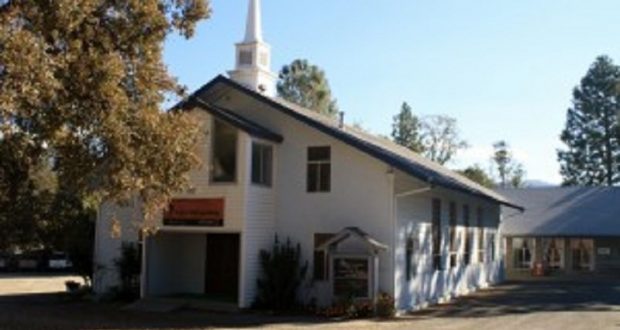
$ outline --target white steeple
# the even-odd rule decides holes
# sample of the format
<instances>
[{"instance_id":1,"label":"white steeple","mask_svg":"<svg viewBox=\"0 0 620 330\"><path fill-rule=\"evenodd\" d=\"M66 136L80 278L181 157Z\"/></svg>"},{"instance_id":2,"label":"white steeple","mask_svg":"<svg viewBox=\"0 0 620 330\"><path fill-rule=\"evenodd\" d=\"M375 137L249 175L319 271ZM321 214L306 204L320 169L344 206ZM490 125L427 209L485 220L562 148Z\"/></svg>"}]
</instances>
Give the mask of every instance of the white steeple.
<instances>
[{"instance_id":1,"label":"white steeple","mask_svg":"<svg viewBox=\"0 0 620 330\"><path fill-rule=\"evenodd\" d=\"M277 76L271 72L271 53L270 46L263 41L261 15L260 0L249 0L248 14L247 17L245 39L240 43L236 44L236 63L235 70L229 72L230 78L245 86L268 96L276 96L275 83Z\"/></svg>"},{"instance_id":2,"label":"white steeple","mask_svg":"<svg viewBox=\"0 0 620 330\"><path fill-rule=\"evenodd\" d=\"M262 42L262 24L261 17L260 0L250 0L249 5L247 17L246 28L246 32L245 36L244 43Z\"/></svg>"}]
</instances>

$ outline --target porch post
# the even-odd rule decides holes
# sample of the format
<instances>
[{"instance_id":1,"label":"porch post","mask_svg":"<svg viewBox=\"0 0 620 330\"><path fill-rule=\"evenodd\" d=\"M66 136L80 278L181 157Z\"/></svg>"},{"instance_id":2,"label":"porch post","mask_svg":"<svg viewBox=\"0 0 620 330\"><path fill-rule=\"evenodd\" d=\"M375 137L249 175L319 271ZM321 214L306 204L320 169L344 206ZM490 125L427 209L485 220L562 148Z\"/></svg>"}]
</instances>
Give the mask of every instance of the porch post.
<instances>
[{"instance_id":1,"label":"porch post","mask_svg":"<svg viewBox=\"0 0 620 330\"><path fill-rule=\"evenodd\" d=\"M377 253L375 252L373 255L373 267L374 271L373 278L373 306L374 312L376 315L377 310L377 306L379 290L379 258Z\"/></svg>"}]
</instances>

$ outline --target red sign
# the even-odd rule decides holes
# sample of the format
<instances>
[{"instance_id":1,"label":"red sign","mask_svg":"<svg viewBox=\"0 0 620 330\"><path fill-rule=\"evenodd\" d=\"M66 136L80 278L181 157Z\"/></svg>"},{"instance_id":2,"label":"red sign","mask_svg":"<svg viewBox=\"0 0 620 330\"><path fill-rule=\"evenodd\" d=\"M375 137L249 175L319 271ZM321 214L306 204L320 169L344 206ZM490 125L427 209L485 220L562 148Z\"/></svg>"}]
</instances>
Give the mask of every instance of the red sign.
<instances>
[{"instance_id":1,"label":"red sign","mask_svg":"<svg viewBox=\"0 0 620 330\"><path fill-rule=\"evenodd\" d=\"M216 199L173 199L170 204L168 210L164 213L163 224L169 226L223 226L224 222L224 198L218 198Z\"/></svg>"}]
</instances>

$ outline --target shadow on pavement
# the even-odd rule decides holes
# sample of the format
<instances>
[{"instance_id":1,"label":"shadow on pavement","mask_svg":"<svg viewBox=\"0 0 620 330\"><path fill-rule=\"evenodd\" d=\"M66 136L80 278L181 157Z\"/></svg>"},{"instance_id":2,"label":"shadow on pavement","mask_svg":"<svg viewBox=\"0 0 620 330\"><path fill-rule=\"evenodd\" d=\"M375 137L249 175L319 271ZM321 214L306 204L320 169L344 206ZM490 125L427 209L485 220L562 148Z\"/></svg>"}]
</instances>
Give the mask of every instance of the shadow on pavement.
<instances>
[{"instance_id":1,"label":"shadow on pavement","mask_svg":"<svg viewBox=\"0 0 620 330\"><path fill-rule=\"evenodd\" d=\"M510 282L501 286L481 291L465 297L460 297L450 304L433 306L425 310L409 314L407 318L446 317L489 317L513 314L524 314L540 312L593 311L620 311L620 281L605 281L597 283L560 281L539 281L528 281Z\"/></svg>"}]
</instances>

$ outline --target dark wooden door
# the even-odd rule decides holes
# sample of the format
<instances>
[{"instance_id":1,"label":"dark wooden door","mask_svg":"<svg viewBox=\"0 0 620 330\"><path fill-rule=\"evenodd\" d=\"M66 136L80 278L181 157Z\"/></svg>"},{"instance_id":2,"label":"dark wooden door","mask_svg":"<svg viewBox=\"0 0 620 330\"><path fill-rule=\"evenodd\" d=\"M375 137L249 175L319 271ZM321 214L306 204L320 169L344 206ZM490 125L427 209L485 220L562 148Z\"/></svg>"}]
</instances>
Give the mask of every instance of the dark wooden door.
<instances>
[{"instance_id":1,"label":"dark wooden door","mask_svg":"<svg viewBox=\"0 0 620 330\"><path fill-rule=\"evenodd\" d=\"M205 293L215 298L232 299L237 302L238 291L239 271L239 253L240 251L238 234L207 234L205 285Z\"/></svg>"}]
</instances>

